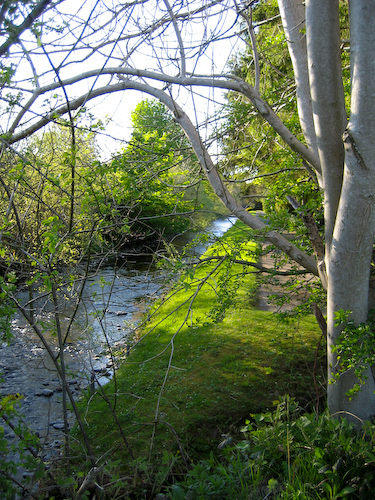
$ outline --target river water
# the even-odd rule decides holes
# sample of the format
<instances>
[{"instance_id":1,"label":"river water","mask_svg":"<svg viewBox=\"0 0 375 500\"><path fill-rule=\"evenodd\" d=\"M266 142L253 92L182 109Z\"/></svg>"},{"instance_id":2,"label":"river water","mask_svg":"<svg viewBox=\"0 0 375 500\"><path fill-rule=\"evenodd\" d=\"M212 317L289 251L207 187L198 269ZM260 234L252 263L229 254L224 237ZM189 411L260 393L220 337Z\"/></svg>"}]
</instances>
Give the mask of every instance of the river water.
<instances>
[{"instance_id":1,"label":"river water","mask_svg":"<svg viewBox=\"0 0 375 500\"><path fill-rule=\"evenodd\" d=\"M137 322L141 314L160 293L165 281L165 271L159 269L150 258L138 258L134 256L117 266L107 265L91 275L86 282L83 296L70 331L64 351L64 356L68 366L70 388L78 397L81 390L89 385L106 383L111 376L113 359L107 354L109 350L118 347L125 348L131 342ZM20 393L23 397L20 404L20 410L27 425L41 437L43 449L40 453L45 461L52 460L59 454L63 438L61 386L52 362L42 345L29 326L20 316L13 320L14 338L10 344L0 344L0 395ZM189 252L193 255L201 255L214 240L224 234L235 222L235 217L219 218L198 235L202 238ZM45 335L53 350L57 351L57 342L48 326L53 324L54 317L48 306L39 301L39 318L45 326ZM73 300L63 300L60 313L63 329L67 327L75 307ZM180 250L197 235L186 234L182 237L176 238L172 243ZM16 440L14 433L6 428L5 435L10 444ZM72 424L75 417L71 414L69 417ZM13 459L17 456L10 452L9 457ZM20 300L26 300L26 296L20 295ZM28 474L20 468L20 474Z\"/></svg>"}]
</instances>

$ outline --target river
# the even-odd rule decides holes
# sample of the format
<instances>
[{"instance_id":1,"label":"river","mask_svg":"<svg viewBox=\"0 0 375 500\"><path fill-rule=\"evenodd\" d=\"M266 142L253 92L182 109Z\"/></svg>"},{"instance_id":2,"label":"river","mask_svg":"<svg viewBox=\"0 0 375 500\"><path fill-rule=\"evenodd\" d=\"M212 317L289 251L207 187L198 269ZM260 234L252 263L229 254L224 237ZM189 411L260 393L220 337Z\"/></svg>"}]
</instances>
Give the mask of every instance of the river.
<instances>
[{"instance_id":1,"label":"river","mask_svg":"<svg viewBox=\"0 0 375 500\"><path fill-rule=\"evenodd\" d=\"M70 389L79 397L80 391L90 384L104 384L110 379L113 370L112 359L108 354L109 350L118 347L126 347L131 341L140 315L161 292L165 278L165 272L157 267L151 258L137 258L133 256L115 267L111 265L102 266L99 271L91 274L86 283L83 296L69 334L64 351L64 356L68 366ZM20 393L22 397L19 409L27 426L41 438L43 448L40 453L45 462L54 460L60 453L63 437L61 385L49 356L27 323L20 317L16 317L13 322L14 338L10 344L0 344L0 395ZM215 220L199 235L208 234L209 239L196 245L190 250L193 255L201 255L214 240L224 234L235 222L234 216ZM63 329L69 324L75 306L73 300L66 300L62 302L61 316ZM47 325L53 323L53 313L40 302L39 318ZM173 244L181 250L195 236L192 232L174 240ZM53 349L57 350L57 341L47 327L45 334ZM10 429L5 429L5 435L10 445L17 440ZM70 424L74 423L74 414L69 414ZM17 457L13 452L9 452L9 460ZM28 474L21 468L18 477L22 475Z\"/></svg>"}]
</instances>

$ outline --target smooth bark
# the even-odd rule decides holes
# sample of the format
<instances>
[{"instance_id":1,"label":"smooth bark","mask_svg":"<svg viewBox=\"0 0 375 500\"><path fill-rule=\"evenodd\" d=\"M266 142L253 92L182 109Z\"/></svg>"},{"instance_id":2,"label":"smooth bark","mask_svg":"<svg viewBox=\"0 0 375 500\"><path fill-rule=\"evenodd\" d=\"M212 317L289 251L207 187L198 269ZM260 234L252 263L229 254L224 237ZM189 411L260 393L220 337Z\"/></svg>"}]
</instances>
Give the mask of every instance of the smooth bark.
<instances>
[{"instance_id":1,"label":"smooth bark","mask_svg":"<svg viewBox=\"0 0 375 500\"><path fill-rule=\"evenodd\" d=\"M305 9L302 0L279 0L279 7L284 30L287 40L289 52L293 66L296 89L298 112L301 128L308 146L316 154L318 154L317 143L313 117L312 101L310 91L310 87L305 30Z\"/></svg>"},{"instance_id":2,"label":"smooth bark","mask_svg":"<svg viewBox=\"0 0 375 500\"><path fill-rule=\"evenodd\" d=\"M369 279L375 227L375 198L374 194L375 180L375 119L375 70L373 62L373 56L375 49L375 0L357 0L350 3L351 50L352 94L350 116L347 131L344 135L345 155L345 164L343 182L334 230L328 267L329 282L328 287L328 341L329 347L336 342L342 328L334 326L333 314L340 309L352 311L352 319L356 324L367 320L369 301ZM352 371L348 372L340 378L338 382L328 387L328 402L331 412L349 411L363 420L369 420L375 415L374 378L369 367L367 373L368 378L362 390L350 404L344 393L357 381ZM334 370L337 362L335 355L328 349L329 368Z\"/></svg>"},{"instance_id":3,"label":"smooth bark","mask_svg":"<svg viewBox=\"0 0 375 500\"><path fill-rule=\"evenodd\" d=\"M346 158L343 188L332 244L328 269L329 280L328 285L327 313L328 335L328 370L336 373L337 365L337 358L331 349L336 343L342 327L334 327L334 315L338 310L352 311L351 317L357 324L366 321L368 312L368 298L370 265L373 243L373 230L375 223L375 216L373 190L375 183L374 171L363 172L355 155L348 151ZM352 370L341 376L335 384L328 386L328 406L332 413L348 411L352 413L362 420L369 420L375 413L374 381L371 371L368 369L368 379L361 392L350 402L345 394L357 381Z\"/></svg>"},{"instance_id":4,"label":"smooth bark","mask_svg":"<svg viewBox=\"0 0 375 500\"><path fill-rule=\"evenodd\" d=\"M329 254L335 220L340 197L344 162L344 150L342 136L347 123L346 114L340 54L339 0L333 0L329 2L325 0L307 0L306 5L306 27L308 55L310 89L317 142L317 146L322 170L324 198L326 254Z\"/></svg>"}]
</instances>

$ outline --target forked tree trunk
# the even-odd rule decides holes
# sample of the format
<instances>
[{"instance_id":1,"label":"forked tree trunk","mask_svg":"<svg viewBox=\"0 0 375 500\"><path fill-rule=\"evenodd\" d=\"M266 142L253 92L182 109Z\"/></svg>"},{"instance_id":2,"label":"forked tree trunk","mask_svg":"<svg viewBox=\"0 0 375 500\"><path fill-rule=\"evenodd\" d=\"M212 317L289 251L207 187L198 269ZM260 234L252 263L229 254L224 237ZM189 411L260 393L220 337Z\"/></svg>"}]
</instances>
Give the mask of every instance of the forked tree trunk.
<instances>
[{"instance_id":1,"label":"forked tree trunk","mask_svg":"<svg viewBox=\"0 0 375 500\"><path fill-rule=\"evenodd\" d=\"M357 323L366 321L368 315L369 299L369 283L371 259L374 241L375 218L375 72L373 56L375 49L375 0L350 0L349 4L351 36L351 103L350 118L347 131L344 135L345 153L345 165L343 182L330 251L329 259L327 263L329 279L328 292L328 342L330 347L336 340L341 329L335 328L333 318L334 312L341 309L352 311L352 319ZM349 372L339 378L338 383L328 386L328 402L331 412L348 411L365 421L375 417L375 382L370 368L368 368L366 384L352 402L348 402L344 393L354 385L356 380L353 372ZM335 355L328 349L329 367L336 364Z\"/></svg>"},{"instance_id":2,"label":"forked tree trunk","mask_svg":"<svg viewBox=\"0 0 375 500\"><path fill-rule=\"evenodd\" d=\"M297 103L300 125L306 141L307 146L317 154L317 140L314 127L312 103L309 78L305 30L305 9L303 0L284 0L279 2L279 7L284 30L288 45L289 52L292 62L296 84L296 89ZM318 179L320 175L318 171Z\"/></svg>"},{"instance_id":3,"label":"forked tree trunk","mask_svg":"<svg viewBox=\"0 0 375 500\"><path fill-rule=\"evenodd\" d=\"M351 58L352 79L350 119L346 132L346 114L343 89L340 53L339 20L339 0L306 0L306 13L307 54L309 70L309 89L296 78L298 90L308 94L300 101L308 103L311 99L317 145L321 168L325 208L326 269L328 286L327 307L328 343L328 377L337 370L337 357L331 350L342 330L333 324L335 313L340 310L352 311L351 318L356 324L366 321L368 314L368 299L370 268L375 228L375 69L373 58L375 51L375 0L350 0ZM328 385L328 403L331 413L345 415L357 422L370 419L375 415L375 385L371 369L367 368L367 382L351 402L345 394L358 382L352 370L341 375L336 383ZM292 11L300 13L301 0L279 0L281 14L285 18ZM298 68L296 57L300 57L299 67L304 64L305 57L294 49L292 56L293 67ZM311 130L307 141L311 142ZM283 20L284 27L289 24ZM306 120L302 115L302 123Z\"/></svg>"}]
</instances>

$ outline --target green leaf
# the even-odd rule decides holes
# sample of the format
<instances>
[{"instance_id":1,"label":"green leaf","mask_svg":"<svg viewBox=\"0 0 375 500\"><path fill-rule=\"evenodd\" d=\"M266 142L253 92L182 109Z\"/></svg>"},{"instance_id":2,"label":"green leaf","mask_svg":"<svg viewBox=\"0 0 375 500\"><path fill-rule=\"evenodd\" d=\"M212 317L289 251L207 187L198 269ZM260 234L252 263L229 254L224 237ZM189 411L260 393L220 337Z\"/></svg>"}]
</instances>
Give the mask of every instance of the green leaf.
<instances>
[{"instance_id":1,"label":"green leaf","mask_svg":"<svg viewBox=\"0 0 375 500\"><path fill-rule=\"evenodd\" d=\"M347 496L352 493L356 491L356 489L354 487L350 486L345 486L339 493L337 496L338 499L341 496Z\"/></svg>"},{"instance_id":2,"label":"green leaf","mask_svg":"<svg viewBox=\"0 0 375 500\"><path fill-rule=\"evenodd\" d=\"M175 500L183 500L185 499L185 495L182 489L177 485L173 485L171 488L172 499Z\"/></svg>"}]
</instances>

